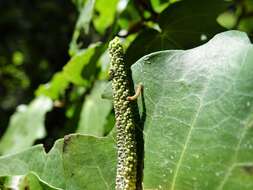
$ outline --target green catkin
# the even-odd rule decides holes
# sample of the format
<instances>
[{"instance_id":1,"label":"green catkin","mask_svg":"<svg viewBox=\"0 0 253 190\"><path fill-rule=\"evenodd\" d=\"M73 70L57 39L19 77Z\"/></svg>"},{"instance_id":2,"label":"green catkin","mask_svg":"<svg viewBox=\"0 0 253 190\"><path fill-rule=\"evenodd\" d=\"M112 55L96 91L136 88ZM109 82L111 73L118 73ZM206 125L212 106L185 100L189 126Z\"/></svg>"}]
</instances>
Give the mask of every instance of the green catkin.
<instances>
[{"instance_id":1,"label":"green catkin","mask_svg":"<svg viewBox=\"0 0 253 190\"><path fill-rule=\"evenodd\" d=\"M110 72L111 77L112 75L112 83L114 103L114 107L116 119L117 137L117 141L118 159L117 163L116 186L116 190L135 190L138 188L137 181L137 156L136 129L137 125L135 121L136 119L135 109L137 105L136 101L127 100L133 90L131 87L131 80L130 68L126 64L124 60L124 55L123 48L118 37L116 37L110 42L109 47L109 51L111 59Z\"/></svg>"}]
</instances>

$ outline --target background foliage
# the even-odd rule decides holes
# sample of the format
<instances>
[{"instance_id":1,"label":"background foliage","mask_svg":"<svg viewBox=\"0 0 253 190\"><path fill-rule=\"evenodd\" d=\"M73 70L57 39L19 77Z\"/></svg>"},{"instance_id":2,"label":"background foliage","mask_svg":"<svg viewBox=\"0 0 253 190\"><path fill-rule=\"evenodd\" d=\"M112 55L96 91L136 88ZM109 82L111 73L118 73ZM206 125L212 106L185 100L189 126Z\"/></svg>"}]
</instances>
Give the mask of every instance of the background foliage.
<instances>
[{"instance_id":1,"label":"background foliage","mask_svg":"<svg viewBox=\"0 0 253 190\"><path fill-rule=\"evenodd\" d=\"M114 124L114 115L110 100L101 99L100 95L106 87L109 59L107 49L108 43L116 34L122 38L126 51L126 59L128 64L132 64L144 55L156 51L172 49L189 49L205 43L218 33L226 30L235 29L247 32L249 37L253 39L253 2L249 0L222 1L218 0L172 0L168 1L158 0L71 0L18 1L11 0L0 2L0 88L0 136L0 155L19 152L33 145L42 143L47 151L51 149L56 139L61 138L70 133L77 133L89 134L101 137L107 135L111 130ZM1 178L3 186L11 186L13 179ZM29 183L29 179L37 179L36 175L30 174L23 179L23 183ZM30 180L35 187L42 181ZM42 183L38 186L49 186Z\"/></svg>"}]
</instances>

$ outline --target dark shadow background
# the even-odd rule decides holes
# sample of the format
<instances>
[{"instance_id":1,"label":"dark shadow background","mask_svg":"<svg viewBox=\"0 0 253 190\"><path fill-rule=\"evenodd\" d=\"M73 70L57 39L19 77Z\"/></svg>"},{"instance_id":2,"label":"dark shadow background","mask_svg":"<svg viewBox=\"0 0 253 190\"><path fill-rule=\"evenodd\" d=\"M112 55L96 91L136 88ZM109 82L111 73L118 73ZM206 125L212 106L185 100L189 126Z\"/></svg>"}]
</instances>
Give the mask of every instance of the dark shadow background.
<instances>
[{"instance_id":1,"label":"dark shadow background","mask_svg":"<svg viewBox=\"0 0 253 190\"><path fill-rule=\"evenodd\" d=\"M73 3L69 0L31 0L27 1L23 0L0 0L0 87L0 136L2 136L8 124L10 115L14 112L17 105L29 103L34 97L34 92L37 88L39 84L48 82L51 77L56 71L61 70L62 66L69 60L68 50L78 13ZM64 111L59 109L53 111L47 119L46 123L50 124L51 129L58 128L62 123L54 122L55 117L62 118L57 120L64 122Z\"/></svg>"}]
</instances>

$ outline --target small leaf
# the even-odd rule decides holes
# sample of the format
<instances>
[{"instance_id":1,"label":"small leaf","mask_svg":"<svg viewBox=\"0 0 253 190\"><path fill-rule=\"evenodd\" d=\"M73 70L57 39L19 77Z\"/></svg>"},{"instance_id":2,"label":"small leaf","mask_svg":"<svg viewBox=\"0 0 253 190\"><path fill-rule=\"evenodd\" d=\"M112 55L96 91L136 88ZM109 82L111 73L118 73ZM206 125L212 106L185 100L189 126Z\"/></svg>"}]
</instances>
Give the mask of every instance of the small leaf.
<instances>
[{"instance_id":1,"label":"small leaf","mask_svg":"<svg viewBox=\"0 0 253 190\"><path fill-rule=\"evenodd\" d=\"M116 17L116 12L117 8L118 0L109 0L111 1L105 0L96 0L95 7L95 9L96 13L93 19L93 24L94 22L95 27L99 33L103 34L109 25L110 26L113 22L115 15Z\"/></svg>"},{"instance_id":2,"label":"small leaf","mask_svg":"<svg viewBox=\"0 0 253 190\"><path fill-rule=\"evenodd\" d=\"M176 1L174 0L168 0L170 1L164 0L152 0L149 2L151 2L153 9L157 12L162 12L172 1Z\"/></svg>"},{"instance_id":3,"label":"small leaf","mask_svg":"<svg viewBox=\"0 0 253 190\"><path fill-rule=\"evenodd\" d=\"M57 72L53 77L50 82L49 82L46 84L40 85L36 91L36 93L35 91L36 96L45 96L49 97L54 100L55 100L59 99L61 95L63 95L65 90L68 86L69 85L69 81L68 81L63 73L64 72Z\"/></svg>"},{"instance_id":4,"label":"small leaf","mask_svg":"<svg viewBox=\"0 0 253 190\"><path fill-rule=\"evenodd\" d=\"M83 50L79 52L73 57L71 59L63 68L63 72L66 78L71 82L77 85L87 86L94 78L95 73L97 68L96 64L102 52L103 47L100 43L96 43Z\"/></svg>"},{"instance_id":5,"label":"small leaf","mask_svg":"<svg viewBox=\"0 0 253 190\"><path fill-rule=\"evenodd\" d=\"M88 34L90 26L90 23L92 19L95 2L95 0L84 0L86 1L78 2L80 1L76 2L76 3L79 9L79 17L76 24L75 29L73 33L72 39L70 43L70 47L69 52L71 56L76 55L74 54L78 53L80 47L79 46L77 43L77 41L82 31L84 34Z\"/></svg>"}]
</instances>

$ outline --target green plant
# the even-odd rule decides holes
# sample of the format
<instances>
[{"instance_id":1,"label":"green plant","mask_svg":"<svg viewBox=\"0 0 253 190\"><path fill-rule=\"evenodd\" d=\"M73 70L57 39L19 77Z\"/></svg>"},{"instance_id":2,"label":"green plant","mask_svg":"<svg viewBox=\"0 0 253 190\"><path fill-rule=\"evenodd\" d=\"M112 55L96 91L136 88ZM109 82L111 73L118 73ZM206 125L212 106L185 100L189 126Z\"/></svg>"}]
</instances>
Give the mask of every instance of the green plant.
<instances>
[{"instance_id":1,"label":"green plant","mask_svg":"<svg viewBox=\"0 0 253 190\"><path fill-rule=\"evenodd\" d=\"M253 7L251 1L187 0L166 2L157 0L143 1L128 1L122 6L123 1L89 0L74 0L79 15L69 48L70 60L52 76L51 81L38 87L35 93L36 97L28 106L21 105L11 118L9 126L0 141L0 189L12 188L37 190L44 189L54 190L58 189L71 190L127 189L202 190L251 190L253 186L252 172L253 164L252 116L253 110L253 76L252 72L253 48L249 38L252 30L250 24L246 24ZM246 26L248 35L242 31ZM119 36L110 43L114 36ZM101 95L106 98L101 100ZM108 82L109 77L112 81Z\"/></svg>"}]
</instances>

